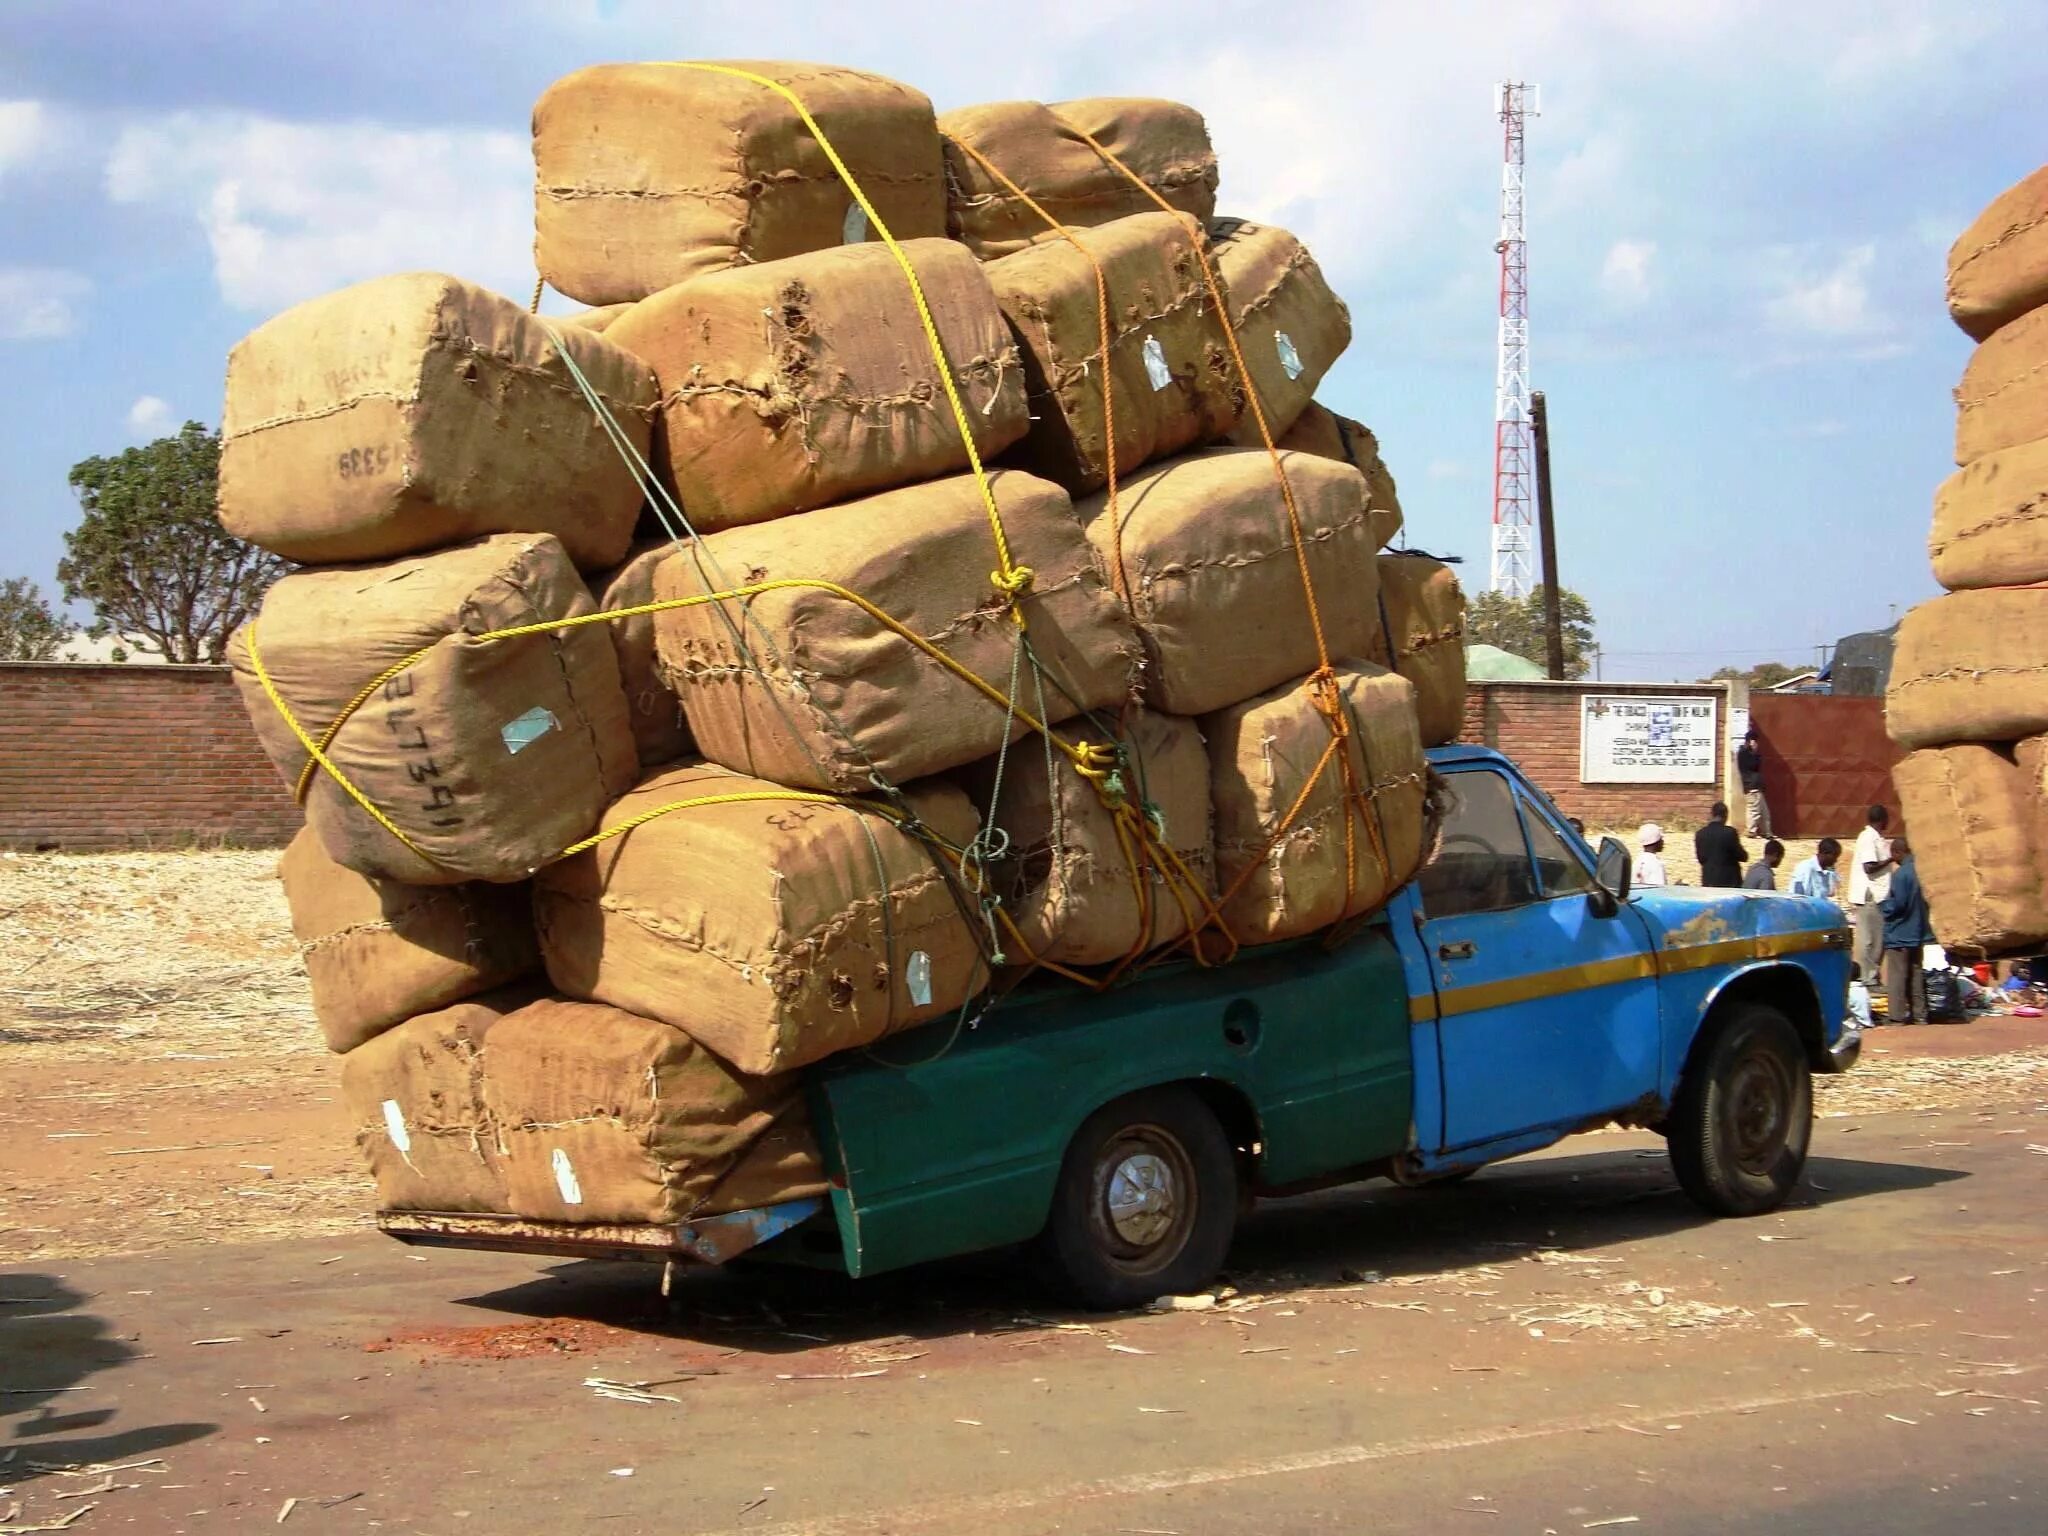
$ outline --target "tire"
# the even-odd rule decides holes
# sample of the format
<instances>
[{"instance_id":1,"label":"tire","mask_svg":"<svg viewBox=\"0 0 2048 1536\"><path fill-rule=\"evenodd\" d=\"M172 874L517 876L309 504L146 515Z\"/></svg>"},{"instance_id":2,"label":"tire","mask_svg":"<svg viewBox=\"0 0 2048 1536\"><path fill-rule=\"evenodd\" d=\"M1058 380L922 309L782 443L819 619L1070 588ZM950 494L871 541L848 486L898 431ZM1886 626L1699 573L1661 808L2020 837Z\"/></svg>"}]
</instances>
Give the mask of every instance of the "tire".
<instances>
[{"instance_id":1,"label":"tire","mask_svg":"<svg viewBox=\"0 0 2048 1536\"><path fill-rule=\"evenodd\" d=\"M1812 1090L1810 1068L1795 1028L1782 1012L1765 1004L1741 1006L1716 1027L1689 1066L1667 1124L1668 1151L1680 1187L1701 1208L1721 1216L1751 1216L1775 1210L1788 1197L1801 1175L1812 1136Z\"/></svg>"},{"instance_id":2,"label":"tire","mask_svg":"<svg viewBox=\"0 0 2048 1536\"><path fill-rule=\"evenodd\" d=\"M1091 1309L1126 1310L1161 1295L1188 1293L1209 1283L1221 1267L1234 1231L1239 1196L1238 1159L1218 1120L1196 1094L1183 1088L1162 1088L1133 1095L1100 1108L1078 1130L1066 1151L1048 1223L1038 1239L1037 1258L1049 1281L1072 1301Z\"/></svg>"}]
</instances>

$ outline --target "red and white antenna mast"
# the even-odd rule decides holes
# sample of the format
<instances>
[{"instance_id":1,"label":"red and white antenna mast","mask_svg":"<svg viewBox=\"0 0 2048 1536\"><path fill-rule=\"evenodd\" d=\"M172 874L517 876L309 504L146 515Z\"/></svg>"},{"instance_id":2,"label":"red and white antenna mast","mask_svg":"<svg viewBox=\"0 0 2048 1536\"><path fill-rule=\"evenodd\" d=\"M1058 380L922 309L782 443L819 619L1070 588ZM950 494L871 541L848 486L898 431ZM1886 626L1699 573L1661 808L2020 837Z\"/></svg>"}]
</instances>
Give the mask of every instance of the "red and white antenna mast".
<instances>
[{"instance_id":1,"label":"red and white antenna mast","mask_svg":"<svg viewBox=\"0 0 2048 1536\"><path fill-rule=\"evenodd\" d=\"M1491 589L1517 599L1527 597L1535 582L1532 552L1534 522L1534 467L1528 350L1528 302L1524 211L1524 118L1541 114L1539 88L1516 81L1495 86L1494 109L1503 126L1504 154L1501 189L1499 318L1496 395L1496 429L1491 547Z\"/></svg>"}]
</instances>

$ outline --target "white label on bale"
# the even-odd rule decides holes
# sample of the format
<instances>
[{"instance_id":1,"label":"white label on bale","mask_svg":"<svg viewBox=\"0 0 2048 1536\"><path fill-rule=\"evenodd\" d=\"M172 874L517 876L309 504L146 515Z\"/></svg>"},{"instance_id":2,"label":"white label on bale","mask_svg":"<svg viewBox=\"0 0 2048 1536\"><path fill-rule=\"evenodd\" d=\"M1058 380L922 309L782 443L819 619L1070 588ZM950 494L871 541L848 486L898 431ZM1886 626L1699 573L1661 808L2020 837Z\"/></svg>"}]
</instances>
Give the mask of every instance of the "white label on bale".
<instances>
[{"instance_id":1,"label":"white label on bale","mask_svg":"<svg viewBox=\"0 0 2048 1536\"><path fill-rule=\"evenodd\" d=\"M573 1206L582 1204L581 1188L570 1159L564 1150L558 1147L552 1150L551 1166L561 1197L565 1204Z\"/></svg>"},{"instance_id":2,"label":"white label on bale","mask_svg":"<svg viewBox=\"0 0 2048 1536\"><path fill-rule=\"evenodd\" d=\"M409 1154L410 1142L409 1133L405 1124L401 1108L396 1100L388 1099L382 1102L382 1113L389 1138L402 1155Z\"/></svg>"},{"instance_id":3,"label":"white label on bale","mask_svg":"<svg viewBox=\"0 0 2048 1536\"><path fill-rule=\"evenodd\" d=\"M1298 380L1305 371L1305 367L1295 346L1288 334L1283 331L1276 331L1275 336L1276 351L1281 367L1290 380Z\"/></svg>"},{"instance_id":4,"label":"white label on bale","mask_svg":"<svg viewBox=\"0 0 2048 1536\"><path fill-rule=\"evenodd\" d=\"M864 243L868 237L868 222L864 211L859 202L855 201L850 203L844 217L842 229L842 240L843 244Z\"/></svg>"},{"instance_id":5,"label":"white label on bale","mask_svg":"<svg viewBox=\"0 0 2048 1536\"><path fill-rule=\"evenodd\" d=\"M1172 381L1172 376L1163 347L1156 337L1148 335L1143 345L1142 354L1145 368L1154 392L1163 391Z\"/></svg>"},{"instance_id":6,"label":"white label on bale","mask_svg":"<svg viewBox=\"0 0 2048 1536\"><path fill-rule=\"evenodd\" d=\"M560 725L558 719L545 708L535 707L507 722L501 729L501 737L509 754L515 755Z\"/></svg>"},{"instance_id":7,"label":"white label on bale","mask_svg":"<svg viewBox=\"0 0 2048 1536\"><path fill-rule=\"evenodd\" d=\"M909 957L906 972L906 982L913 1004L920 1007L930 1006L932 999L931 959L927 951L913 951Z\"/></svg>"}]
</instances>

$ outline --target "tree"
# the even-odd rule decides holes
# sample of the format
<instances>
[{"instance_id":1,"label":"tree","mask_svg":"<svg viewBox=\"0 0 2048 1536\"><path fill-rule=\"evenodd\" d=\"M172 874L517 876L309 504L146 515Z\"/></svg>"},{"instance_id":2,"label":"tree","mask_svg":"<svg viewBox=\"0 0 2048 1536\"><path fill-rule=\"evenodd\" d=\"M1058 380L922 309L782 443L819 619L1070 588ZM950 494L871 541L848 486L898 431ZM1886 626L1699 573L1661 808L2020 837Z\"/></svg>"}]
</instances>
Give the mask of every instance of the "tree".
<instances>
[{"instance_id":1,"label":"tree","mask_svg":"<svg viewBox=\"0 0 2048 1536\"><path fill-rule=\"evenodd\" d=\"M1496 591L1484 591L1469 603L1466 619L1466 642L1488 644L1543 665L1547 655L1543 586L1537 586L1521 601ZM1585 598L1569 589L1559 590L1565 678L1582 679L1589 670L1595 635L1593 614Z\"/></svg>"},{"instance_id":2,"label":"tree","mask_svg":"<svg viewBox=\"0 0 2048 1536\"><path fill-rule=\"evenodd\" d=\"M67 599L90 601L105 628L146 639L172 663L221 662L230 633L252 614L264 591L288 568L285 562L225 532L216 516L220 438L195 422L187 422L178 433L110 457L93 457L74 466L68 478L83 507L80 525L66 535L67 554L57 573Z\"/></svg>"},{"instance_id":3,"label":"tree","mask_svg":"<svg viewBox=\"0 0 2048 1536\"><path fill-rule=\"evenodd\" d=\"M56 658L61 648L76 631L76 625L53 610L34 582L24 578L12 578L0 583L0 661L48 661Z\"/></svg>"},{"instance_id":4,"label":"tree","mask_svg":"<svg viewBox=\"0 0 2048 1536\"><path fill-rule=\"evenodd\" d=\"M1730 666L1723 666L1701 681L1711 682L1730 681L1742 681L1757 689L1768 689L1776 687L1810 669L1798 668L1776 661L1768 661L1746 669Z\"/></svg>"}]
</instances>

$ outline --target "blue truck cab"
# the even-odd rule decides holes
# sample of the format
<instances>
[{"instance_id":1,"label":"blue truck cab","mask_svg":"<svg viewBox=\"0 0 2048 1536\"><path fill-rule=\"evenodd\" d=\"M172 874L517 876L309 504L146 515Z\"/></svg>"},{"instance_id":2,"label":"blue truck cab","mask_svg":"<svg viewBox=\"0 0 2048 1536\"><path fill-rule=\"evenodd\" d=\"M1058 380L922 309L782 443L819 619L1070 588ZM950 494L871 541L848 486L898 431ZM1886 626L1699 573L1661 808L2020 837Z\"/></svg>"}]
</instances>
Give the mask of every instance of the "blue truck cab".
<instances>
[{"instance_id":1,"label":"blue truck cab","mask_svg":"<svg viewBox=\"0 0 2048 1536\"><path fill-rule=\"evenodd\" d=\"M1850 934L1833 902L1768 893L1676 887L1630 892L1628 851L1612 838L1591 849L1511 761L1490 749L1453 745L1428 754L1443 783L1443 829L1435 858L1369 923L1245 952L1234 964L1153 971L1141 984L1099 993L1049 975L1025 984L968 1030L933 1024L812 1070L809 1097L830 1180L829 1196L661 1227L551 1232L503 1218L385 1213L384 1229L408 1241L720 1262L744 1252L868 1274L954 1254L1027 1244L1052 1282L1085 1306L1118 1307L1206 1284L1225 1261L1236 1220L1254 1199L1370 1178L1441 1183L1585 1130L1616 1123L1661 1130L1682 1189L1718 1215L1771 1211L1798 1183L1811 1135L1813 1073L1847 1070L1860 1045L1846 1012Z\"/></svg>"}]
</instances>

